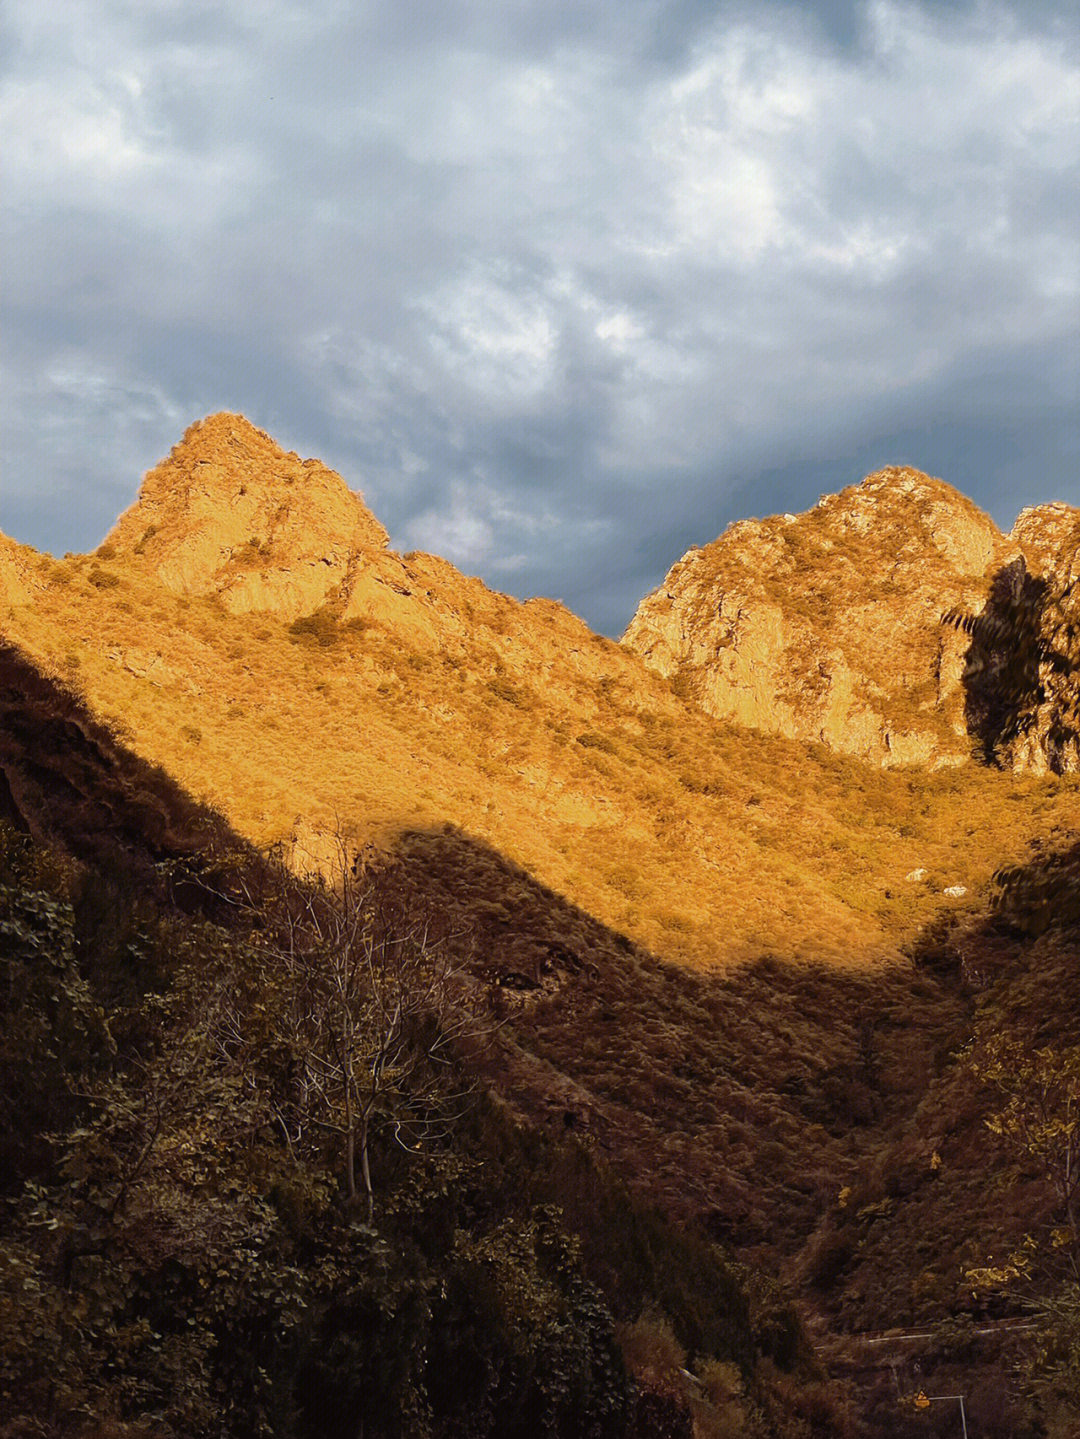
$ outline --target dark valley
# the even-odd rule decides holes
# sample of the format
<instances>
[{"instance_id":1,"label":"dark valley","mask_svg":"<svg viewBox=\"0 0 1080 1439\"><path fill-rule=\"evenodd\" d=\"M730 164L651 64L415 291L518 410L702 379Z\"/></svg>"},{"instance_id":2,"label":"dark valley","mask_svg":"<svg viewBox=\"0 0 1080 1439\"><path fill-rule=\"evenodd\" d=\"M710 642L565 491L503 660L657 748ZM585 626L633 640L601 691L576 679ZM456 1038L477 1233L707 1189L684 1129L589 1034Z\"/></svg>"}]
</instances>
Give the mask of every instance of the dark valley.
<instances>
[{"instance_id":1,"label":"dark valley","mask_svg":"<svg viewBox=\"0 0 1080 1439\"><path fill-rule=\"evenodd\" d=\"M1009 536L948 485L907 469L883 470L802 515L743 522L680 559L616 644L549 599L513 600L428 554L398 555L360 497L322 464L286 453L240 416L215 415L190 428L95 553L56 559L0 538L0 960L4 965L0 1433L8 1439L167 1439L171 1436L490 1436L911 1439L960 1433L960 1399L972 1439L1070 1439L1080 1419L1080 514L1059 502L1023 512Z\"/></svg>"}]
</instances>

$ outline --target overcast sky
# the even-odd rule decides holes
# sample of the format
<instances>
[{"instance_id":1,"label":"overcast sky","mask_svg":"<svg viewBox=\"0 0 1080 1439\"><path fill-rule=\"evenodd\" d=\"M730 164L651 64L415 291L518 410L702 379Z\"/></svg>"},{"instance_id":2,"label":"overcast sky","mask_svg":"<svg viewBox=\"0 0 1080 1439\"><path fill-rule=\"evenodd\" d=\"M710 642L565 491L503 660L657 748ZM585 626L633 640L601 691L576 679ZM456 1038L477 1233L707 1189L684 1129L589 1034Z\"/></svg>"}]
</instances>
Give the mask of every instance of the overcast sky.
<instances>
[{"instance_id":1,"label":"overcast sky","mask_svg":"<svg viewBox=\"0 0 1080 1439\"><path fill-rule=\"evenodd\" d=\"M560 597L598 628L615 634L680 554L745 515L800 509L886 463L910 463L958 485L1008 529L1021 505L1060 497L1080 504L1080 0L1018 0L1014 5L841 0L723 5L695 0L205 0L6 0L0 23L0 117L4 140L0 530L52 552L91 549L190 421L212 410L239 409L286 447L324 459L362 491L400 549L432 549L505 591Z\"/></svg>"}]
</instances>

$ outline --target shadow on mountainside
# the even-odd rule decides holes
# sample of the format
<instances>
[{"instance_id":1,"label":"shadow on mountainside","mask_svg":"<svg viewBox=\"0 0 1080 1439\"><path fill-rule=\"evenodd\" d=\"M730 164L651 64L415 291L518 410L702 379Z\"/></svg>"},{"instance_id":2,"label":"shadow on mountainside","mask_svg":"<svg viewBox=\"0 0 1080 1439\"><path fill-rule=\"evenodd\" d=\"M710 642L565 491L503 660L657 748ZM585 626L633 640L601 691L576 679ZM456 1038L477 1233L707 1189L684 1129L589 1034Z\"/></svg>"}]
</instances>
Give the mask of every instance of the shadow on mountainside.
<instances>
[{"instance_id":1,"label":"shadow on mountainside","mask_svg":"<svg viewBox=\"0 0 1080 1439\"><path fill-rule=\"evenodd\" d=\"M183 860L211 866L216 856L246 854L253 865L258 857L218 813L195 800L163 770L140 758L92 715L76 695L45 675L15 647L0 642L0 817L38 843L57 846L77 860L125 872L129 883L155 888L158 864Z\"/></svg>"},{"instance_id":2,"label":"shadow on mountainside","mask_svg":"<svg viewBox=\"0 0 1080 1439\"><path fill-rule=\"evenodd\" d=\"M473 960L506 1020L494 1081L520 1111L557 1133L568 1128L614 1165L632 1187L679 1220L696 1221L749 1262L779 1276L839 1332L1009 1319L1025 1312L1016 1292L975 1292L965 1273L1021 1246L1028 1232L1050 1230L1055 1200L1043 1174L1020 1167L985 1122L1002 1097L979 1081L965 1060L968 1045L996 1034L1027 1048L1075 1045L1080 1039L1080 844L999 874L997 901L981 911L943 913L910 948L910 963L863 974L766 957L737 971L709 977L665 962L601 926L495 852L456 830L403 834L397 861L475 944ZM971 1359L988 1395L999 1395L1007 1365L991 1345ZM1009 1433L1015 1412L1003 1401L1003 1429L984 1414L986 1433Z\"/></svg>"},{"instance_id":3,"label":"shadow on mountainside","mask_svg":"<svg viewBox=\"0 0 1080 1439\"><path fill-rule=\"evenodd\" d=\"M860 1330L935 1321L957 1311L981 1317L1023 1313L1023 1288L1004 1285L976 1294L964 1274L1023 1247L1026 1235L1038 1236L1059 1222L1052 1183L1031 1156L1021 1161L987 1125L987 1116L1004 1105L1009 1090L987 1080L988 1066L977 1067L986 1053L1065 1055L1080 1043L1080 844L1075 843L998 875L996 900L988 911L964 918L954 915L929 927L911 951L917 971L935 973L964 1007L954 1047L911 1110L903 1130L879 1145L858 1168L845 1204L829 1211L807 1252L806 1275L842 1328Z\"/></svg>"},{"instance_id":4,"label":"shadow on mountainside","mask_svg":"<svg viewBox=\"0 0 1080 1439\"><path fill-rule=\"evenodd\" d=\"M556 1143L514 1117L497 1093L480 1099L424 1158L386 1138L372 1159L381 1201L374 1229L343 1204L332 1143L275 1121L275 1105L293 1090L295 1055L265 1018L281 1001L280 952L261 950L250 912L230 906L219 878L263 861L162 773L135 757L72 696L7 647L0 654L0 958L6 981L0 1038L0 1174L5 1191L0 1228L0 1306L11 1319L0 1354L6 1434L211 1433L329 1439L414 1433L413 1416L426 1413L431 1437L586 1433L647 1439L691 1433L691 1412L714 1412L686 1364L721 1364L717 1403L729 1411L739 1393L769 1416L762 1434L789 1439L808 1433L799 1414L835 1412L792 1310L765 1289L752 1298L717 1246L630 1196L616 1174L574 1129L570 1107L555 1116ZM449 920L466 919L475 932L468 952L496 1010L564 976L599 983L598 962L614 955L634 964L616 982L624 987L660 972L656 962L553 897L496 854L455 835L404 837L399 857L372 870L372 885L432 910L450 895ZM511 1097L543 1112L550 1085ZM190 905L176 909L178 872L192 876ZM537 1076L524 1061L495 1081ZM628 1325L624 1359L615 1324Z\"/></svg>"},{"instance_id":5,"label":"shadow on mountainside","mask_svg":"<svg viewBox=\"0 0 1080 1439\"><path fill-rule=\"evenodd\" d=\"M896 966L870 975L768 958L722 976L701 975L663 961L572 905L486 844L448 825L437 831L403 832L392 858L376 864L370 879L384 894L437 916L479 982L476 999L503 1021L502 1042L487 1060L490 1081L526 1116L556 1133L571 1133L609 1159L639 1189L677 1216L701 1220L729 1244L782 1263L795 1254L839 1189L867 1138L911 1110L963 1019L958 999L941 977ZM142 760L91 716L79 699L40 673L11 646L0 647L0 802L8 819L22 829L152 897L170 860L201 874L205 883L171 888L170 897L214 918L215 856L233 865L238 855L257 870L263 860L214 813L192 800L166 773Z\"/></svg>"},{"instance_id":6,"label":"shadow on mountainside","mask_svg":"<svg viewBox=\"0 0 1080 1439\"><path fill-rule=\"evenodd\" d=\"M907 1120L965 1032L971 1009L956 978L902 963L863 973L770 957L711 976L665 961L598 923L487 846L452 828L402 834L396 851L397 883L422 888L428 901L462 937L462 955L487 986L491 1005L504 1021L495 1082L530 1119L573 1131L613 1161L632 1185L678 1217L703 1222L718 1239L779 1271L787 1269L867 1148L881 1143Z\"/></svg>"},{"instance_id":7,"label":"shadow on mountainside","mask_svg":"<svg viewBox=\"0 0 1080 1439\"><path fill-rule=\"evenodd\" d=\"M1030 1428L1018 1379L1030 1357L1034 1308L1072 1275L1066 1219L1053 1156L1068 1166L1069 1060L1080 1044L1080 846L1076 841L997 875L995 900L979 914L942 916L910 950L917 972L932 973L961 1001L964 1014L955 1042L901 1126L880 1134L853 1169L841 1202L827 1208L796 1269L805 1301L829 1318L824 1358L854 1373L868 1439L923 1431L903 1426L897 1414L896 1392L966 1393L971 1431L1002 1439L1048 1431ZM858 1337L889 1330L914 1335L898 1344L858 1343ZM1011 1144L999 1120L1010 1108L1020 1125ZM1018 1272L1009 1270L1016 1255L1023 1256Z\"/></svg>"},{"instance_id":8,"label":"shadow on mountainside","mask_svg":"<svg viewBox=\"0 0 1080 1439\"><path fill-rule=\"evenodd\" d=\"M1080 740L1080 686L1077 681L1080 627L1072 596L1076 586L1056 587L1046 578L1031 574L1022 556L998 570L992 581L985 607L979 615L951 610L944 619L970 636L962 682L965 690L965 718L976 756L985 764L1008 768L1022 745L1040 748L1050 771L1056 775L1076 767Z\"/></svg>"},{"instance_id":9,"label":"shadow on mountainside","mask_svg":"<svg viewBox=\"0 0 1080 1439\"><path fill-rule=\"evenodd\" d=\"M490 1080L524 1115L557 1133L570 1132L611 1159L635 1186L677 1216L704 1221L718 1238L783 1268L794 1259L862 1158L886 1144L911 1120L970 1033L973 1010L1003 964L1011 974L1036 925L1058 923L1076 909L1075 852L1005 874L1000 909L967 932L931 927L913 950L915 962L862 973L766 956L737 970L709 976L664 961L588 915L486 844L448 824L436 830L402 832L392 856L376 863L369 878L383 894L434 915L477 980L476 1000L501 1021L501 1042L486 1059ZM172 889L170 898L214 916L215 858L259 867L263 860L215 813L196 803L165 772L142 761L90 715L79 701L7 645L0 649L0 807L17 827L154 894L164 862L179 861L206 881ZM1047 1012L1059 1012L1047 993Z\"/></svg>"},{"instance_id":10,"label":"shadow on mountainside","mask_svg":"<svg viewBox=\"0 0 1080 1439\"><path fill-rule=\"evenodd\" d=\"M475 1005L501 1022L497 1042L479 1062L499 1104L621 1176L641 1199L678 1221L697 1221L725 1246L802 1289L835 1326L853 1331L933 1321L955 1313L1011 1313L1008 1299L973 1302L962 1272L1050 1217L1046 1187L1037 1174L1013 1179L985 1123L991 1101L956 1057L980 1025L1034 1047L1080 1043L1080 845L999 875L1000 901L989 913L953 917L928 928L906 962L859 972L766 956L735 971L702 974L662 960L574 906L488 845L447 824L437 829L402 831L392 855L373 861L368 878L378 893L430 914L475 979ZM7 645L0 648L0 814L34 841L57 845L101 878L143 893L148 907L173 860L199 880L168 895L212 920L222 891L214 865L264 863L228 826L91 717L83 704ZM33 1123L35 1094L28 1088L7 1095L11 1120L30 1136L9 1171L46 1172L53 1159L45 1135L77 1117L65 1101ZM75 905L76 955L97 947L111 922L97 893ZM115 997L140 950L125 938L106 957L101 994ZM10 1073L25 1070L22 1035L13 1033ZM592 1219L596 1274L605 1274L599 1222ZM165 934L153 983L176 958ZM544 1201L569 1205L570 1184L554 1183ZM480 1214L491 1199L480 1183L472 1203ZM768 1340L779 1354L795 1340L778 1333ZM589 1168L582 1190L599 1182Z\"/></svg>"}]
</instances>

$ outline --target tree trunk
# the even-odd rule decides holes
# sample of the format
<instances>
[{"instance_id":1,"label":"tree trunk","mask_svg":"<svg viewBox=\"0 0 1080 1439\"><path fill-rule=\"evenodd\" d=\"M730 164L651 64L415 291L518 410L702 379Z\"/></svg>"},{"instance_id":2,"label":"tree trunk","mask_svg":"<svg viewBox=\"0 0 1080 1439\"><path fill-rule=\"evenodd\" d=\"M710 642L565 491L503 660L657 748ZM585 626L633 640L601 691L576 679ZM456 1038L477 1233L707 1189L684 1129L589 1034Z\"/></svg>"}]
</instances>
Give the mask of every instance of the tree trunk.
<instances>
[{"instance_id":1,"label":"tree trunk","mask_svg":"<svg viewBox=\"0 0 1080 1439\"><path fill-rule=\"evenodd\" d=\"M367 1222L370 1227L373 1221L373 1191L369 1164L368 1145L368 1128L366 1115L361 1126L360 1146L361 1168L367 1200Z\"/></svg>"},{"instance_id":2,"label":"tree trunk","mask_svg":"<svg viewBox=\"0 0 1080 1439\"><path fill-rule=\"evenodd\" d=\"M352 1112L351 1097L347 1083L345 1089L345 1120L346 1138L345 1171L347 1190L347 1198L350 1205L355 1204L358 1198L355 1169L356 1151L356 1127Z\"/></svg>"}]
</instances>

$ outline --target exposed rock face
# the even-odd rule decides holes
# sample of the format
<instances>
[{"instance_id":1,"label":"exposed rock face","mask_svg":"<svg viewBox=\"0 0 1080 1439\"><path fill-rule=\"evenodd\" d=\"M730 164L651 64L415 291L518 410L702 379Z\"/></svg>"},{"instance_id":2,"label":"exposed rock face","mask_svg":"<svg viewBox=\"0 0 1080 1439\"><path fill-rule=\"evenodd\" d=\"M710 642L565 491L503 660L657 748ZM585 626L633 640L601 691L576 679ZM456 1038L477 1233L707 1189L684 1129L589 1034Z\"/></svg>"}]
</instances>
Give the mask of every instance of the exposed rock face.
<instances>
[{"instance_id":1,"label":"exposed rock face","mask_svg":"<svg viewBox=\"0 0 1080 1439\"><path fill-rule=\"evenodd\" d=\"M689 551L638 609L623 644L710 714L889 765L960 763L981 745L985 757L1024 769L1080 770L1080 511L1061 502L1023 511L1009 536L949 485L910 469L887 469L799 514L738 522L710 545ZM405 650L470 656L480 630L509 672L543 685L567 655L581 680L607 675L603 653L583 622L552 601L517 602L433 556L391 552L386 532L342 478L319 462L288 454L241 416L216 414L192 426L167 458L146 475L137 501L118 521L98 555L183 595L215 596L232 613L263 612L289 622L313 616L316 627L337 622L375 625ZM33 602L56 563L0 537L0 604L12 612ZM135 646L109 653L118 665L154 684L176 680L157 649ZM994 620L980 631L941 622L947 612Z\"/></svg>"},{"instance_id":2,"label":"exposed rock face","mask_svg":"<svg viewBox=\"0 0 1080 1439\"><path fill-rule=\"evenodd\" d=\"M0 607L27 603L31 600L34 589L40 587L41 582L31 562L32 552L0 534Z\"/></svg>"},{"instance_id":3,"label":"exposed rock face","mask_svg":"<svg viewBox=\"0 0 1080 1439\"><path fill-rule=\"evenodd\" d=\"M1059 772L1080 771L1080 509L1059 502L1022 510L1009 536L1023 551L1022 573L1010 577L1012 590L1031 597L1030 607L1022 611L1022 624L1031 634L1007 634L996 659L1016 663L1008 650L1020 648L1030 671L1027 684L1022 686L1015 714L1009 715L1009 733L1000 747L1000 758L1015 768ZM979 653L974 645L968 661L969 672L974 670ZM988 679L993 685L993 668Z\"/></svg>"},{"instance_id":4,"label":"exposed rock face","mask_svg":"<svg viewBox=\"0 0 1080 1439\"><path fill-rule=\"evenodd\" d=\"M269 436L240 416L221 413L190 426L168 457L145 476L137 501L120 517L102 548L124 562L151 567L164 585L178 594L215 595L231 613L264 612L290 621L322 611L338 621L372 621L394 633L401 642L422 652L448 647L469 649L479 624L497 632L511 650L523 607L518 601L494 592L438 557L417 553L402 556L388 548L388 534L342 478L319 462L282 451ZM584 623L553 602L529 601L526 608L569 647L584 647L591 635ZM0 585L5 573L0 552Z\"/></svg>"},{"instance_id":5,"label":"exposed rock face","mask_svg":"<svg viewBox=\"0 0 1080 1439\"><path fill-rule=\"evenodd\" d=\"M167 458L145 476L138 500L119 520L105 542L119 553L155 566L162 582L177 594L217 594L230 612L271 611L288 618L312 613L346 585L365 559L378 554L387 545L387 533L340 477L319 462L284 453L270 437L239 415L217 414L191 426Z\"/></svg>"},{"instance_id":6,"label":"exposed rock face","mask_svg":"<svg viewBox=\"0 0 1080 1439\"><path fill-rule=\"evenodd\" d=\"M891 468L822 501L806 514L737 522L709 546L689 551L669 573L663 586L642 602L622 641L712 714L760 729L809 740L885 765L957 763L970 754L967 634L940 622L949 609L975 614L985 605L994 575L1025 557L1037 574L1076 564L1076 532L1080 512L1060 504L1025 512L1011 537L1002 536L990 518L949 485L910 469ZM1029 749L1015 760L1029 767L1045 737L1033 732Z\"/></svg>"},{"instance_id":7,"label":"exposed rock face","mask_svg":"<svg viewBox=\"0 0 1080 1439\"><path fill-rule=\"evenodd\" d=\"M1061 501L1021 510L1009 537L1023 551L1029 571L1037 575L1055 575L1060 582L1067 585L1080 580L1080 510Z\"/></svg>"}]
</instances>

